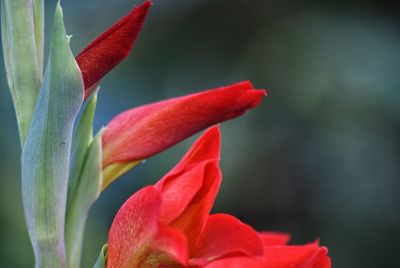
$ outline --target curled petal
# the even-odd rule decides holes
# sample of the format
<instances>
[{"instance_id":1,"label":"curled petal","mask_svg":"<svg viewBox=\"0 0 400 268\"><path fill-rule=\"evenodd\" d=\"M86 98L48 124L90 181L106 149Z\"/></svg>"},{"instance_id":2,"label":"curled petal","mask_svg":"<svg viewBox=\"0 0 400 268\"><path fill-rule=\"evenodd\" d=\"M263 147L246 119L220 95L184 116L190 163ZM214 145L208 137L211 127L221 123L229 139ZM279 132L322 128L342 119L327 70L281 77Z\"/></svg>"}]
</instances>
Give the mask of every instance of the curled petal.
<instances>
[{"instance_id":1,"label":"curled petal","mask_svg":"<svg viewBox=\"0 0 400 268\"><path fill-rule=\"evenodd\" d=\"M220 157L220 131L218 125L209 129L193 144L188 152L176 166L155 185L160 191L162 195L163 201L161 212L161 221L168 224L177 218L187 207L202 187L205 179L208 175L206 171L210 169L206 166L213 165L217 165Z\"/></svg>"},{"instance_id":2,"label":"curled petal","mask_svg":"<svg viewBox=\"0 0 400 268\"><path fill-rule=\"evenodd\" d=\"M218 165L220 150L220 135L219 126L209 128L194 144L190 150L176 167L155 185L161 192L163 201L161 211L160 221L173 227L184 233L187 237L189 248L193 248L201 233L205 225L220 185L221 179L221 173Z\"/></svg>"},{"instance_id":3,"label":"curled petal","mask_svg":"<svg viewBox=\"0 0 400 268\"><path fill-rule=\"evenodd\" d=\"M76 60L81 70L85 87L85 98L89 95L95 84L125 58L128 56L133 46L142 27L149 8L151 4L150 0L146 0L142 5L133 9L128 15L124 17L89 44L76 58Z\"/></svg>"},{"instance_id":4,"label":"curled petal","mask_svg":"<svg viewBox=\"0 0 400 268\"><path fill-rule=\"evenodd\" d=\"M266 94L264 90L255 90L249 81L245 81L236 84L182 97L167 100L139 107L125 112L112 119L107 128L103 136L103 168L113 163L120 162L130 162L144 159L162 151L172 146L195 133L219 122L225 121L241 115L247 110L256 107L260 102L263 96Z\"/></svg>"},{"instance_id":5,"label":"curled petal","mask_svg":"<svg viewBox=\"0 0 400 268\"><path fill-rule=\"evenodd\" d=\"M171 226L180 230L185 234L188 240L188 245L190 249L194 248L204 228L221 183L221 172L216 163L211 163L205 167L202 187L200 189L193 198L182 213L169 224Z\"/></svg>"},{"instance_id":6,"label":"curled petal","mask_svg":"<svg viewBox=\"0 0 400 268\"><path fill-rule=\"evenodd\" d=\"M228 256L230 257L237 256L241 256L262 257L264 252L263 244L257 232L248 225L243 223L234 217L226 214L217 214L209 216L203 232L196 246L193 250L191 263L202 266L211 261Z\"/></svg>"}]
</instances>

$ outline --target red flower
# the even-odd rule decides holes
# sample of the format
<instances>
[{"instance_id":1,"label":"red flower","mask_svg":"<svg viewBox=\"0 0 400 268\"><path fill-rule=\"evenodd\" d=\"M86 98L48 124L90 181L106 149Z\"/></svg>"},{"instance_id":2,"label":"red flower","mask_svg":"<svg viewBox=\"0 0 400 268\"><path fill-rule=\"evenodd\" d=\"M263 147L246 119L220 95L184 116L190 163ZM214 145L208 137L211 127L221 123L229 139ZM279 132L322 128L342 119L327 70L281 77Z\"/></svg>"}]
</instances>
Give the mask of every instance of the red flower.
<instances>
[{"instance_id":1,"label":"red flower","mask_svg":"<svg viewBox=\"0 0 400 268\"><path fill-rule=\"evenodd\" d=\"M108 268L153 267L302 267L309 268L313 267L330 268L329 259L326 255L326 248L320 248L315 244L298 247L284 246L288 239L286 235L273 235L259 234L250 227L231 216L223 214L209 215L221 181L221 174L218 166L220 147L220 136L218 126L207 131L192 147L179 164L154 186L149 186L132 195L119 211L114 220L109 233L108 246ZM322 264L325 266L311 266L316 263ZM236 262L245 266L236 265Z\"/></svg>"},{"instance_id":2,"label":"red flower","mask_svg":"<svg viewBox=\"0 0 400 268\"><path fill-rule=\"evenodd\" d=\"M130 13L104 32L86 47L76 58L82 74L85 87L85 98L90 94L93 87L100 79L110 71L124 59L128 56L142 27L149 8L151 5L151 0L146 0L142 5L133 9Z\"/></svg>"},{"instance_id":3,"label":"red flower","mask_svg":"<svg viewBox=\"0 0 400 268\"><path fill-rule=\"evenodd\" d=\"M240 116L247 110L256 107L266 93L264 90L255 90L249 81L177 98L167 100L143 106L129 110L115 117L109 124L103 136L103 168L113 163L130 162L141 160L164 150L172 146L186 138L214 124Z\"/></svg>"}]
</instances>

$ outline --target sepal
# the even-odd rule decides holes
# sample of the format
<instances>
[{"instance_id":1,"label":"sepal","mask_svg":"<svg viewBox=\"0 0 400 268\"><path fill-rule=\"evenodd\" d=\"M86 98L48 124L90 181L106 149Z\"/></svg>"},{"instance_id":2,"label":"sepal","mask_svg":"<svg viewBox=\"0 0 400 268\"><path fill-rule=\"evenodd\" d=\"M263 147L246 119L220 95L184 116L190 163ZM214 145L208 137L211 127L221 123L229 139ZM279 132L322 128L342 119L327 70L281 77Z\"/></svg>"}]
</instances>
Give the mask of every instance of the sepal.
<instances>
[{"instance_id":1,"label":"sepal","mask_svg":"<svg viewBox=\"0 0 400 268\"><path fill-rule=\"evenodd\" d=\"M134 161L132 162L122 163L118 163L112 164L106 167L103 171L103 182L102 189L103 191L113 182L118 178L142 162L143 161Z\"/></svg>"}]
</instances>

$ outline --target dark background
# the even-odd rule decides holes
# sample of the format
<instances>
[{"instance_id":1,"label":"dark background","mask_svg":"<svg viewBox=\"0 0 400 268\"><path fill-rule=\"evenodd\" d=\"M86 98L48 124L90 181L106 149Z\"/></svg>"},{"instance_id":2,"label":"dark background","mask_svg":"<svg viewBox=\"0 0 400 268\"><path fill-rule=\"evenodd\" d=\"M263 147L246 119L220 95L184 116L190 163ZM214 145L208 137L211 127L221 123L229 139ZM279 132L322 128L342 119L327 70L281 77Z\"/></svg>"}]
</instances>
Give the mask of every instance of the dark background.
<instances>
[{"instance_id":1,"label":"dark background","mask_svg":"<svg viewBox=\"0 0 400 268\"><path fill-rule=\"evenodd\" d=\"M121 111L143 104L249 79L258 88L268 88L270 94L257 109L238 119L222 124L223 143L221 166L225 177L213 211L230 213L258 229L291 232L295 243L305 243L320 237L321 244L328 246L334 267L347 268L400 267L399 249L400 231L400 140L400 38L397 6L385 1L224 0L155 0L132 55L103 80L95 125L97 130ZM20 148L11 97L7 89L4 68L1 63L0 115L0 267L33 267L33 256L24 221L21 201L19 161ZM116 182L104 193L91 211L87 228L84 253L84 267L91 267L107 236L107 231L116 212L123 202L140 187L155 182L174 166L190 145L191 139L149 160ZM122 0L63 0L67 32L74 35L71 45L76 53L140 1ZM55 1L47 1L47 31L51 23Z\"/></svg>"}]
</instances>

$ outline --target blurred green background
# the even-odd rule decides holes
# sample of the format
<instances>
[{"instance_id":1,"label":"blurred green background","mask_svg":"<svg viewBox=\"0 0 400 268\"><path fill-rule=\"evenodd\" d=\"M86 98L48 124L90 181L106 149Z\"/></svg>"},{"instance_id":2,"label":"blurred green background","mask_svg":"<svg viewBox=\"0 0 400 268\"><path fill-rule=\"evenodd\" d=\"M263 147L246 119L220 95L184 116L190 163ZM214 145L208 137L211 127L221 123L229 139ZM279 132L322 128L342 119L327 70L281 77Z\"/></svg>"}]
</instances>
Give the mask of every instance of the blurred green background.
<instances>
[{"instance_id":1,"label":"blurred green background","mask_svg":"<svg viewBox=\"0 0 400 268\"><path fill-rule=\"evenodd\" d=\"M295 243L306 243L319 237L322 244L328 246L335 268L400 267L399 249L400 231L400 76L400 40L398 6L385 1L366 1L246 0L155 0L132 55L103 80L95 124L97 129L106 124L116 114L131 107L248 79L258 88L268 88L270 93L259 108L236 120L224 123L222 127L223 143L221 165L225 177L213 211L230 213L258 229L291 232ZM20 148L14 113L2 63L0 97L0 267L33 267L33 257L24 221L21 201L19 161ZM91 211L86 234L83 267L91 267L107 236L107 231L118 208L136 190L159 179L178 161L191 144L193 138L149 160L115 183L103 194ZM71 45L76 53L141 0L67 0L63 2L67 32L74 35ZM47 1L47 31L51 23L55 1Z\"/></svg>"}]
</instances>

